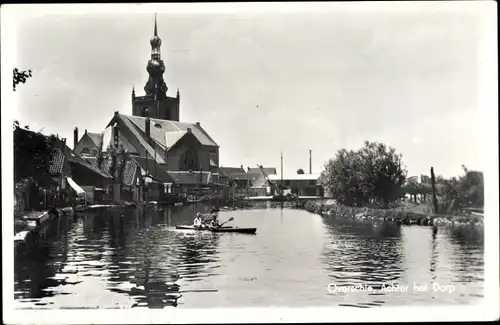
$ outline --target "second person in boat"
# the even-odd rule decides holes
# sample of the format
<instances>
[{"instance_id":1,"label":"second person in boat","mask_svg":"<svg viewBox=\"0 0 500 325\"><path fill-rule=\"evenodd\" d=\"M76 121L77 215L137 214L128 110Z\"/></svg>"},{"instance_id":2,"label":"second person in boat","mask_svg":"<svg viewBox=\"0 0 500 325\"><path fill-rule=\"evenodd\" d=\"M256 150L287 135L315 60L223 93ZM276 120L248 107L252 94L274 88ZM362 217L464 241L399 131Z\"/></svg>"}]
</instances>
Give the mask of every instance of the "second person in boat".
<instances>
[{"instance_id":1,"label":"second person in boat","mask_svg":"<svg viewBox=\"0 0 500 325\"><path fill-rule=\"evenodd\" d=\"M210 223L210 227L213 228L219 228L220 226L220 225L217 218L217 214L212 214L212 219Z\"/></svg>"}]
</instances>

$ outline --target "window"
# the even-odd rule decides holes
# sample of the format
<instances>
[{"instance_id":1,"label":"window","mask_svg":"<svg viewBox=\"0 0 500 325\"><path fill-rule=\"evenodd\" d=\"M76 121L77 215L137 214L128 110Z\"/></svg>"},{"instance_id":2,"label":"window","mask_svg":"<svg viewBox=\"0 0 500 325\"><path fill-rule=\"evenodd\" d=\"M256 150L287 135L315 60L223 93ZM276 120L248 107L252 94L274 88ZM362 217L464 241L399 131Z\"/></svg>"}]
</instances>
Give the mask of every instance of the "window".
<instances>
[{"instance_id":1,"label":"window","mask_svg":"<svg viewBox=\"0 0 500 325\"><path fill-rule=\"evenodd\" d=\"M309 185L313 186L316 185L316 180L310 180L309 183Z\"/></svg>"},{"instance_id":2,"label":"window","mask_svg":"<svg viewBox=\"0 0 500 325\"><path fill-rule=\"evenodd\" d=\"M199 163L198 156L196 150L191 147L186 149L181 160L181 170L187 171L190 170L197 170L200 168Z\"/></svg>"}]
</instances>

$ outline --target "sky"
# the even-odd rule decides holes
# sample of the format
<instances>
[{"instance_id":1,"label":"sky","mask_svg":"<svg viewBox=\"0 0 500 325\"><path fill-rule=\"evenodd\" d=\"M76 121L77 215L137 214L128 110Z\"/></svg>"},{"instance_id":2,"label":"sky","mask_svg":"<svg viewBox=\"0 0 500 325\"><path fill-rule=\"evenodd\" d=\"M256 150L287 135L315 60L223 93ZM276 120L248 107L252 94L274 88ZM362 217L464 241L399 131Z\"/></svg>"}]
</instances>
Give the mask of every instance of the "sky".
<instances>
[{"instance_id":1,"label":"sky","mask_svg":"<svg viewBox=\"0 0 500 325\"><path fill-rule=\"evenodd\" d=\"M186 122L199 122L220 147L220 165L254 167L258 164L279 168L282 151L285 173L294 173L299 168L309 171L309 150L312 150L312 171L319 174L325 162L341 148L359 149L365 140L385 142L402 154L409 176L427 174L433 165L437 174L448 176L461 174L463 164L473 169L482 169L484 160L481 150L480 88L479 80L483 29L481 12L449 3L435 6L429 3L419 6L384 6L334 3L311 10L276 10L269 12L238 10L218 13L213 6L210 14L169 9L168 5L155 8L143 7L139 10L67 13L25 12L17 21L15 67L33 70L33 78L18 87L13 117L33 130L65 137L72 147L74 127L91 132L101 132L115 113L132 114L131 99L132 85L140 97L148 77L146 66L151 50L149 40L153 34L154 12L158 12L158 33L162 41L161 54L166 67L164 76L170 96L174 96L178 87L181 95L180 120Z\"/></svg>"}]
</instances>

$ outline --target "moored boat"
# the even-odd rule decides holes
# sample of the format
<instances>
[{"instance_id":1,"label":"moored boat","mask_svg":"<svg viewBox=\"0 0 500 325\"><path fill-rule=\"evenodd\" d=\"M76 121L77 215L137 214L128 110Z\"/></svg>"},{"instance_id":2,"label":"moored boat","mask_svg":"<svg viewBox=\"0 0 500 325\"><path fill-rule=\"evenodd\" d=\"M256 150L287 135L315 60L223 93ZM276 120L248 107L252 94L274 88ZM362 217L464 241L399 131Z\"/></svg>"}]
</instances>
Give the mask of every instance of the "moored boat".
<instances>
[{"instance_id":1,"label":"moored boat","mask_svg":"<svg viewBox=\"0 0 500 325\"><path fill-rule=\"evenodd\" d=\"M216 228L206 227L200 228L192 226L182 225L180 226L176 226L176 229L185 230L207 231L216 232L222 232L239 233L252 234L256 233L257 228L241 228L228 226L224 226Z\"/></svg>"}]
</instances>

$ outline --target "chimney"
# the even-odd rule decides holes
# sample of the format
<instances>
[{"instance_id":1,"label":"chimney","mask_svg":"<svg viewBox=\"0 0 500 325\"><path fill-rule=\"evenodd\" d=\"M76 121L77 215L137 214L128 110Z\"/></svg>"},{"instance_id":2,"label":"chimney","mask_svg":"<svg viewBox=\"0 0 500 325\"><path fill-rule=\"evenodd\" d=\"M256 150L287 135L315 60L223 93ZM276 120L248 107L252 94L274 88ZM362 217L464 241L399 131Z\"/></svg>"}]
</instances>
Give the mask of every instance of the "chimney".
<instances>
[{"instance_id":1,"label":"chimney","mask_svg":"<svg viewBox=\"0 0 500 325\"><path fill-rule=\"evenodd\" d=\"M149 117L146 117L145 124L145 129L146 135L149 140L150 137L150 128L151 122Z\"/></svg>"},{"instance_id":2,"label":"chimney","mask_svg":"<svg viewBox=\"0 0 500 325\"><path fill-rule=\"evenodd\" d=\"M199 126L200 126L200 122L196 122L196 125Z\"/></svg>"},{"instance_id":3,"label":"chimney","mask_svg":"<svg viewBox=\"0 0 500 325\"><path fill-rule=\"evenodd\" d=\"M192 133L192 129L191 128L187 128L187 132L190 133Z\"/></svg>"},{"instance_id":4,"label":"chimney","mask_svg":"<svg viewBox=\"0 0 500 325\"><path fill-rule=\"evenodd\" d=\"M309 150L309 173L312 174L312 150Z\"/></svg>"},{"instance_id":5,"label":"chimney","mask_svg":"<svg viewBox=\"0 0 500 325\"><path fill-rule=\"evenodd\" d=\"M247 167L247 172L251 171L250 170L250 167L248 165Z\"/></svg>"},{"instance_id":6,"label":"chimney","mask_svg":"<svg viewBox=\"0 0 500 325\"><path fill-rule=\"evenodd\" d=\"M87 129L85 129L85 134L87 134Z\"/></svg>"},{"instance_id":7,"label":"chimney","mask_svg":"<svg viewBox=\"0 0 500 325\"><path fill-rule=\"evenodd\" d=\"M78 127L75 127L74 130L74 144L73 149L75 149L78 142Z\"/></svg>"},{"instance_id":8,"label":"chimney","mask_svg":"<svg viewBox=\"0 0 500 325\"><path fill-rule=\"evenodd\" d=\"M116 116L120 115L119 114L119 111L115 111L114 114Z\"/></svg>"}]
</instances>

